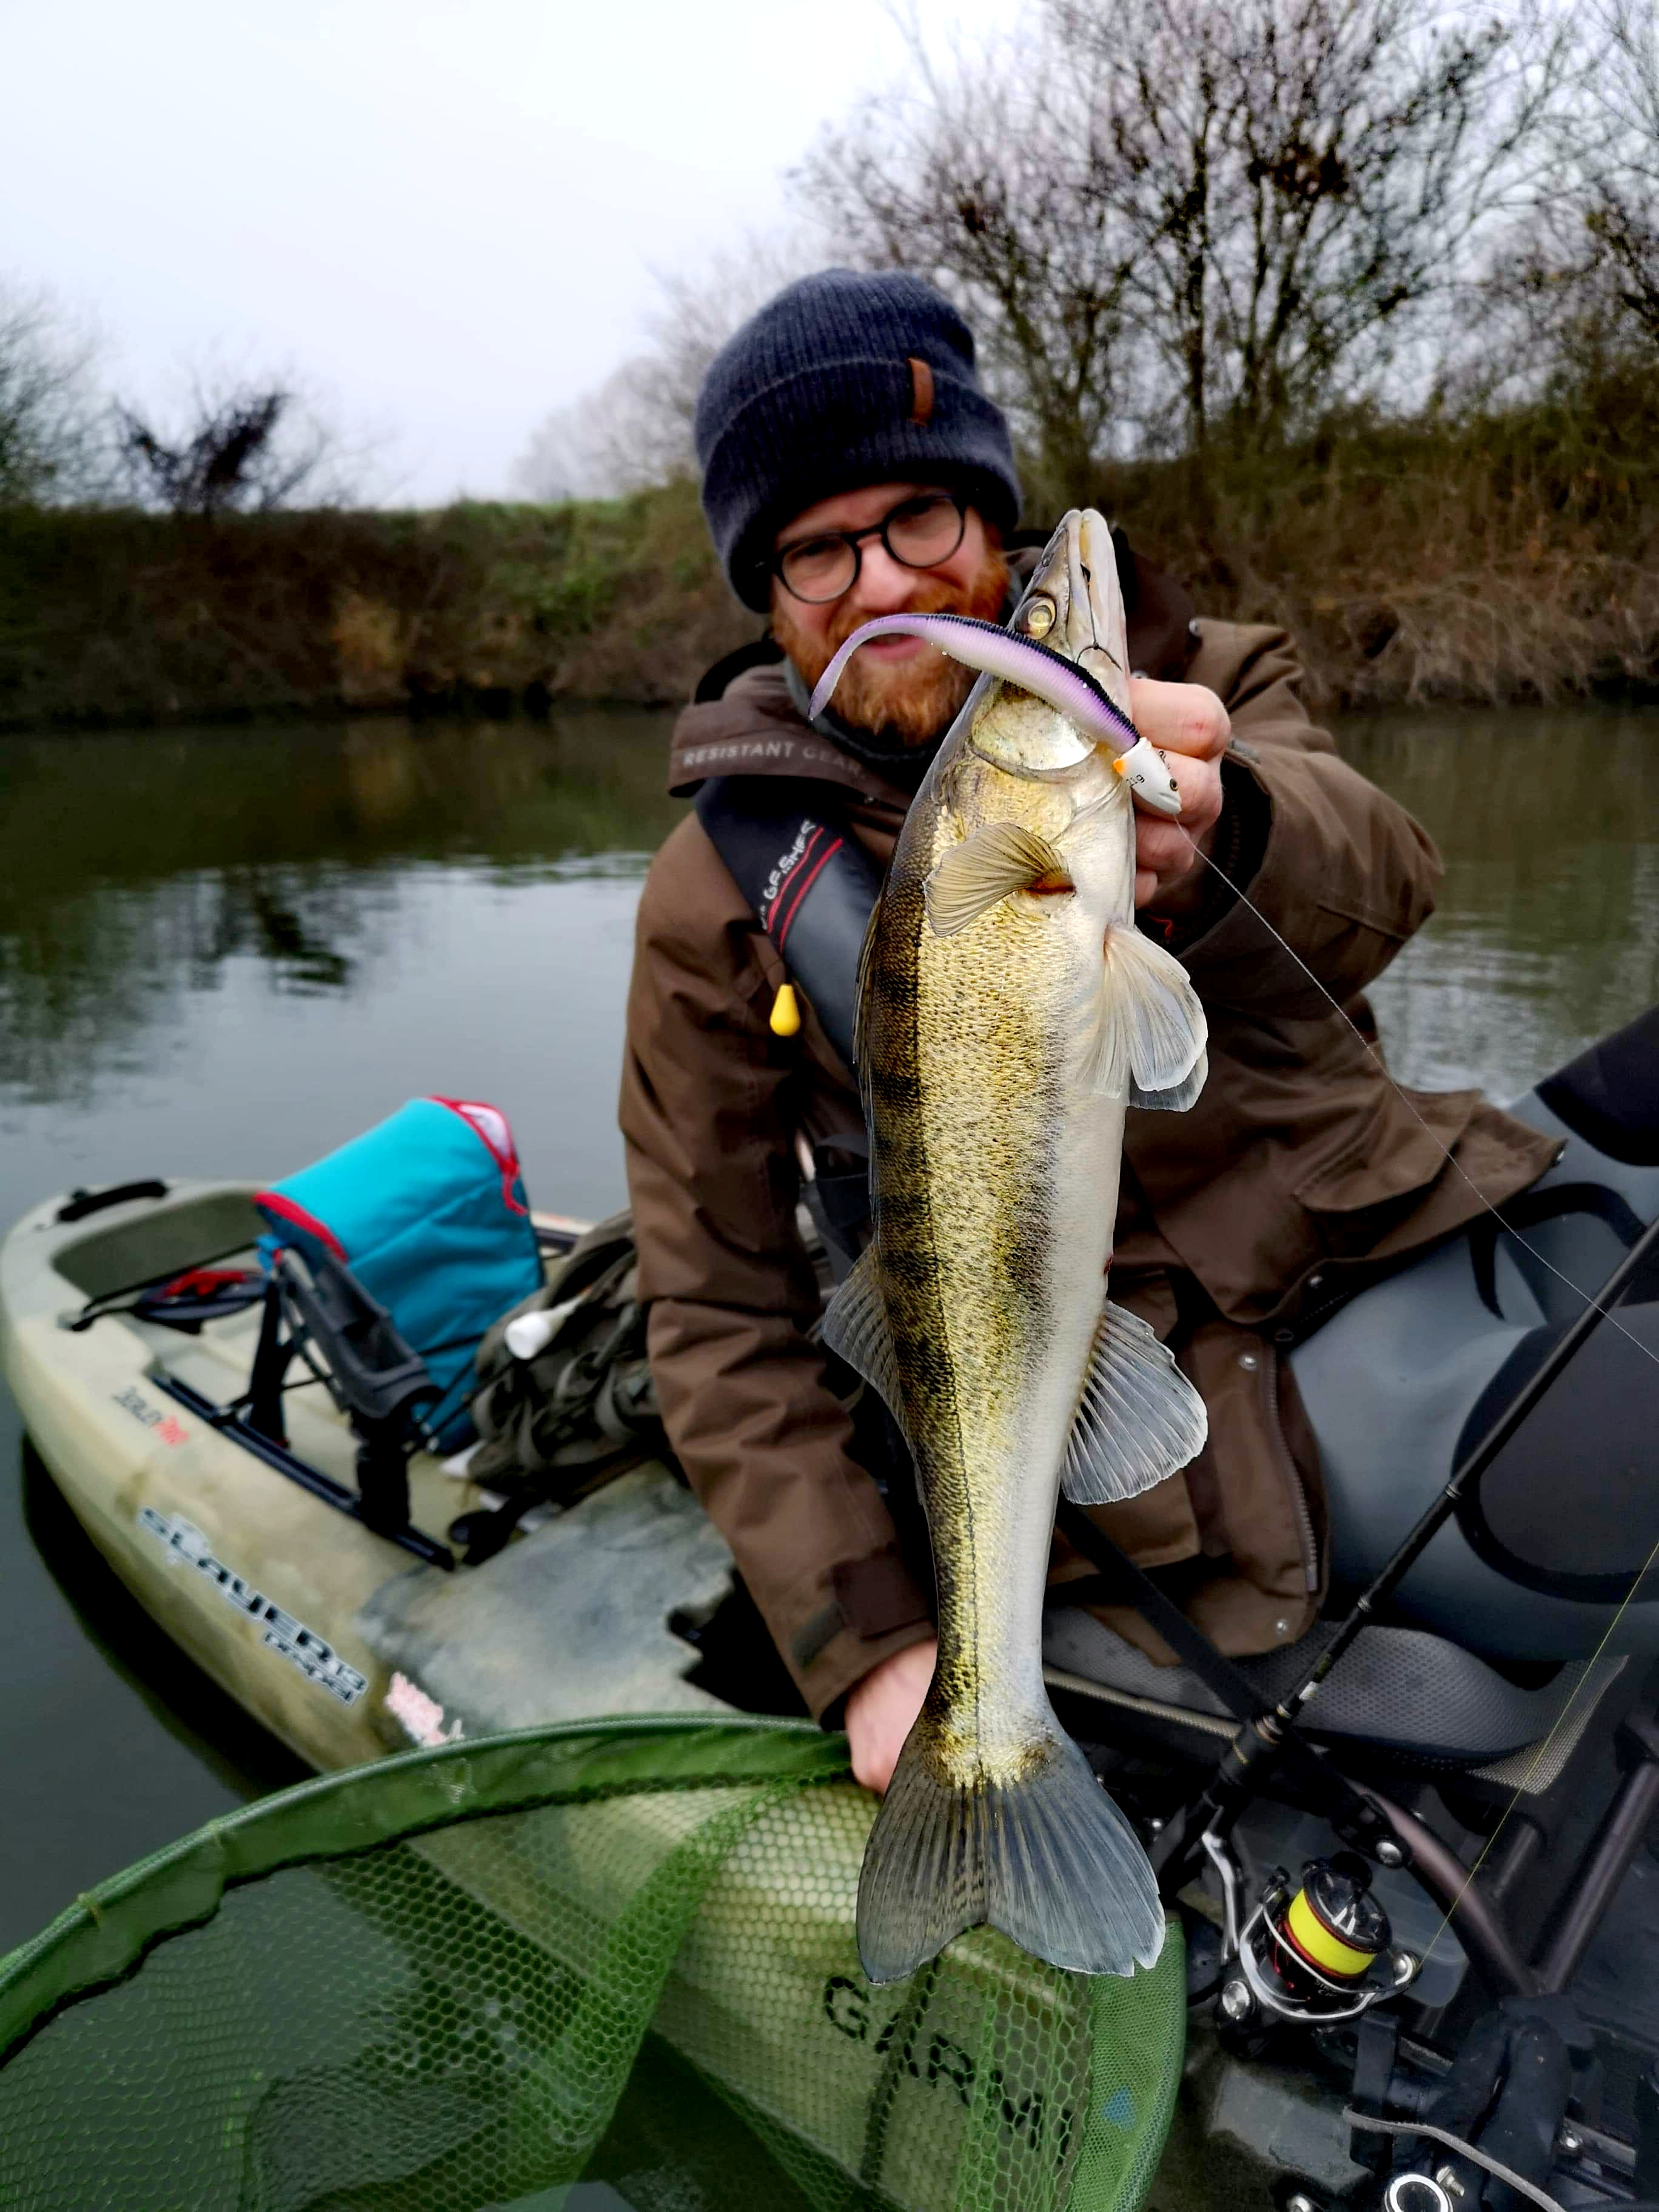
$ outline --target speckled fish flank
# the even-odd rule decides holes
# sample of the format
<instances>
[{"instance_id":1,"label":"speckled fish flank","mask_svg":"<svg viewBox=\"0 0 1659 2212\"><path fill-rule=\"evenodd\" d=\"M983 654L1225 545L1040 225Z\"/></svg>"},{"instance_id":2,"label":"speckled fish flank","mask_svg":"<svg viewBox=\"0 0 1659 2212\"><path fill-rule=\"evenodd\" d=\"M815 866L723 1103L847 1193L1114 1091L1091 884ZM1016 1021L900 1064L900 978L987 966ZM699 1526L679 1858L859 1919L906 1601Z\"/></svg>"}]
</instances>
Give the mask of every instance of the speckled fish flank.
<instances>
[{"instance_id":1,"label":"speckled fish flank","mask_svg":"<svg viewBox=\"0 0 1659 2212\"><path fill-rule=\"evenodd\" d=\"M872 1137L875 1238L826 1316L825 1337L882 1391L910 1443L933 1540L939 1620L939 1667L872 1835L860 1893L860 1949L872 1981L907 1973L964 1928L988 1920L1037 1955L1079 1971L1125 1973L1158 1956L1164 1922L1145 1852L1054 1717L1041 1674L1041 1609L1056 1489L1094 1501L1126 1497L1166 1478L1202 1446L1203 1407L1148 1329L1105 1299L1127 1103L1188 1104L1202 1079L1203 1018L1182 969L1133 927L1133 825L1129 790L1110 758L1047 703L991 678L975 689L909 811L872 929L862 978L859 1061ZM1124 658L1122 609L1104 523L1073 513L1047 550L1015 623L1039 603L1055 608L1054 643Z\"/></svg>"}]
</instances>

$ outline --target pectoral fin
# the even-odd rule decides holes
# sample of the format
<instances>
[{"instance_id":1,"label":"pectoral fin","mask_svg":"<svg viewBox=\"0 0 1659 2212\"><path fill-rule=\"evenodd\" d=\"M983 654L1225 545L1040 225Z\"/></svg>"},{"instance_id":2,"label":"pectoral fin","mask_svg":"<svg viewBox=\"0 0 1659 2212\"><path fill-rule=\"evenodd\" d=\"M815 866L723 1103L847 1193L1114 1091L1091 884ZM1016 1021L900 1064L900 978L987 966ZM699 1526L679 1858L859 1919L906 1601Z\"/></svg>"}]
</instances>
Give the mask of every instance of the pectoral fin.
<instances>
[{"instance_id":1,"label":"pectoral fin","mask_svg":"<svg viewBox=\"0 0 1659 2212\"><path fill-rule=\"evenodd\" d=\"M1202 1006L1183 968L1171 955L1130 925L1112 927L1106 939L1099 1030L1092 1087L1102 1097L1127 1097L1132 1081L1144 1096L1175 1090L1187 1082L1203 1054L1208 1032Z\"/></svg>"},{"instance_id":2,"label":"pectoral fin","mask_svg":"<svg viewBox=\"0 0 1659 2212\"><path fill-rule=\"evenodd\" d=\"M1196 1456L1207 1437L1207 1416L1202 1399L1146 1322L1108 1300L1103 1306L1062 1468L1061 1485L1066 1497L1083 1505L1121 1502L1162 1482Z\"/></svg>"},{"instance_id":3,"label":"pectoral fin","mask_svg":"<svg viewBox=\"0 0 1659 2212\"><path fill-rule=\"evenodd\" d=\"M880 1291L874 1247L866 1249L827 1303L822 1327L823 1341L878 1393L902 1431L904 1428L903 1404L896 1352Z\"/></svg>"},{"instance_id":4,"label":"pectoral fin","mask_svg":"<svg viewBox=\"0 0 1659 2212\"><path fill-rule=\"evenodd\" d=\"M1012 821L982 823L939 860L923 887L928 920L937 937L955 934L1012 893L1052 878L1054 890L1070 888L1069 869L1059 853L1047 839Z\"/></svg>"},{"instance_id":5,"label":"pectoral fin","mask_svg":"<svg viewBox=\"0 0 1659 2212\"><path fill-rule=\"evenodd\" d=\"M1199 1060L1188 1076L1178 1085L1161 1091L1146 1091L1131 1077L1128 1092L1128 1104L1137 1108L1170 1111L1186 1111L1197 1102L1207 1078L1207 1054L1200 1052Z\"/></svg>"}]
</instances>

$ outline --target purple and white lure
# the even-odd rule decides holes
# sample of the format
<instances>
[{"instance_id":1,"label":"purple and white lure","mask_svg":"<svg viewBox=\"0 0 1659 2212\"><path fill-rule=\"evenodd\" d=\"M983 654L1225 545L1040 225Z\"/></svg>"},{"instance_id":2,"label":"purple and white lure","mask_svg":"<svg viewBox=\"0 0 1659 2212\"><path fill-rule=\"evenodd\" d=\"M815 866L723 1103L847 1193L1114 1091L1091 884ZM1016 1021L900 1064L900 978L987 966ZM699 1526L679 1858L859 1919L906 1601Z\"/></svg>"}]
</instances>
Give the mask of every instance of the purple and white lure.
<instances>
[{"instance_id":1,"label":"purple and white lure","mask_svg":"<svg viewBox=\"0 0 1659 2212\"><path fill-rule=\"evenodd\" d=\"M1138 804L1170 817L1180 813L1180 793L1167 764L1088 672L1041 642L978 618L950 613L896 614L874 618L854 632L839 648L812 693L809 711L815 719L826 707L852 654L864 643L884 635L907 635L920 638L965 665L1021 688L1061 714L1085 738L1109 749Z\"/></svg>"},{"instance_id":2,"label":"purple and white lure","mask_svg":"<svg viewBox=\"0 0 1659 2212\"><path fill-rule=\"evenodd\" d=\"M810 711L816 717L828 703L852 654L866 641L885 635L907 635L922 639L958 662L1022 688L1054 708L1092 741L1121 754L1136 743L1139 733L1088 672L1044 644L975 617L949 613L897 614L872 618L842 643L813 692Z\"/></svg>"}]
</instances>

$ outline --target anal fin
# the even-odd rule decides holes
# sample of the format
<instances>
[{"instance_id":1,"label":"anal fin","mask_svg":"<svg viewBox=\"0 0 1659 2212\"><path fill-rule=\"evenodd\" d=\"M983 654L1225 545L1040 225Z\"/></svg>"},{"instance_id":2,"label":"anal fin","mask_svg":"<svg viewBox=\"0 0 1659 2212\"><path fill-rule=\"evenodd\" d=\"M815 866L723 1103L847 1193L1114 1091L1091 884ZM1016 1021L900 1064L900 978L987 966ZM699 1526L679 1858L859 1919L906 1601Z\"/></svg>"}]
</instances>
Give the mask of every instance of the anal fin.
<instances>
[{"instance_id":1,"label":"anal fin","mask_svg":"<svg viewBox=\"0 0 1659 2212\"><path fill-rule=\"evenodd\" d=\"M1061 1486L1066 1497L1081 1504L1119 1503L1157 1485L1188 1463L1202 1449L1207 1435L1207 1416L1203 1400L1147 1323L1108 1299L1103 1309L1062 1468Z\"/></svg>"},{"instance_id":2,"label":"anal fin","mask_svg":"<svg viewBox=\"0 0 1659 2212\"><path fill-rule=\"evenodd\" d=\"M1131 1077L1127 1097L1128 1105L1144 1109L1182 1112L1190 1109L1201 1093L1208 1073L1207 1054L1201 1052L1195 1066L1184 1080L1175 1085L1163 1090L1146 1091Z\"/></svg>"}]
</instances>

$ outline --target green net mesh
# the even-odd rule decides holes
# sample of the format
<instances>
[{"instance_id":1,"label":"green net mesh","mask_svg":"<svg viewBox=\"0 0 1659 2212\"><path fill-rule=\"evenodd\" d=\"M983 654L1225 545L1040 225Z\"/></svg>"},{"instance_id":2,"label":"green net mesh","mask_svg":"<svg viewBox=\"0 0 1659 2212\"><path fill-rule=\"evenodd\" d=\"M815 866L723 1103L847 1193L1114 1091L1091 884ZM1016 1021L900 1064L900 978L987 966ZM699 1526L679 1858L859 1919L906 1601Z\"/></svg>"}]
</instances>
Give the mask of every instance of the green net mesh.
<instances>
[{"instance_id":1,"label":"green net mesh","mask_svg":"<svg viewBox=\"0 0 1659 2212\"><path fill-rule=\"evenodd\" d=\"M846 1781L844 1745L806 1726L714 1718L570 1726L415 1754L301 1786L222 1821L103 1886L0 1967L0 2204L20 2212L482 2212L494 2207L851 2212L866 2206L915 2212L1136 2212L1167 2134L1182 2053L1185 1996L1178 1934L1152 1972L1097 1982L1042 1967L988 1930L975 1931L904 1984L872 1990L860 1974L852 1931L857 1875L874 1801Z\"/></svg>"}]
</instances>

